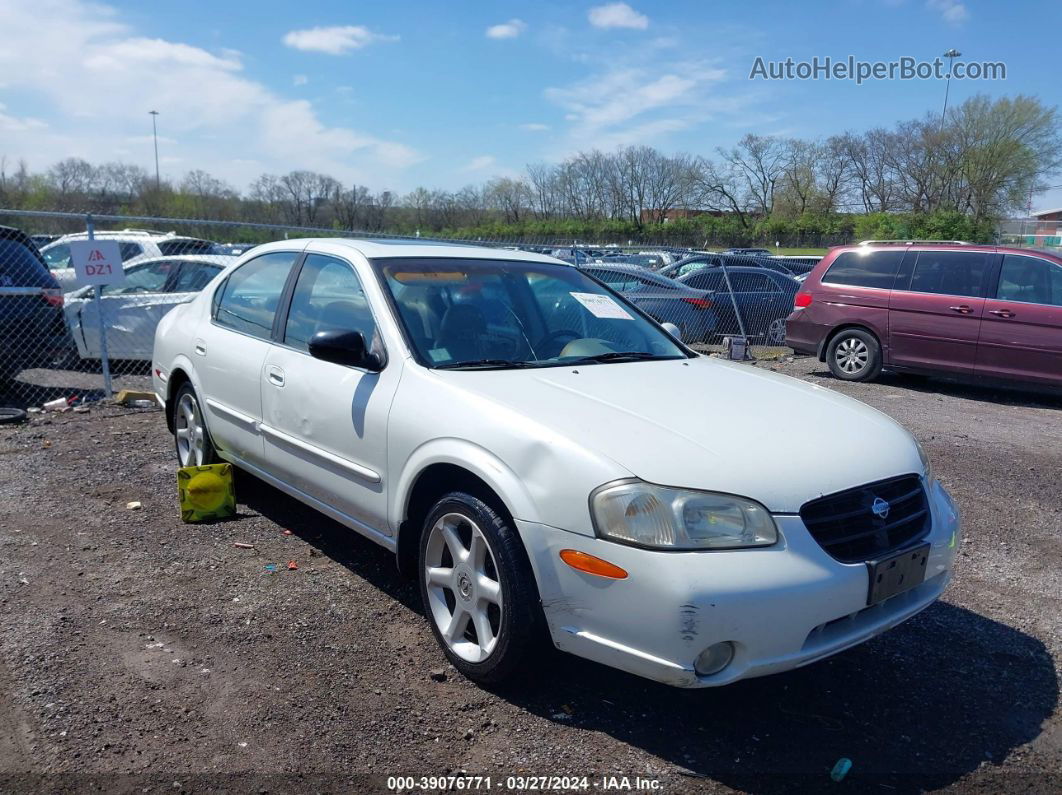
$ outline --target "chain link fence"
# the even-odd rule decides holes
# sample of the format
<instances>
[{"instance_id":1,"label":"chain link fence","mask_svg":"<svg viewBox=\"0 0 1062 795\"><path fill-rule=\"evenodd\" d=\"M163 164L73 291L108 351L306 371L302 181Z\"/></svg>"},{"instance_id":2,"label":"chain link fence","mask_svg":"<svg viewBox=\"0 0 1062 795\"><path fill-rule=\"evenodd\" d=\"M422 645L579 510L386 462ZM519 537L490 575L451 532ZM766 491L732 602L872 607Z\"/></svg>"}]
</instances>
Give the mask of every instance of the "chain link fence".
<instances>
[{"instance_id":1,"label":"chain link fence","mask_svg":"<svg viewBox=\"0 0 1062 795\"><path fill-rule=\"evenodd\" d=\"M164 315L178 304L189 301L225 267L260 243L303 237L392 237L331 229L206 220L84 214L0 209L0 404L17 406L72 405L100 400L121 389L148 390L155 329ZM660 322L675 324L688 344L703 351L731 353L737 358L780 352L785 338L784 321L792 308L800 277L809 271L818 257L773 257L766 253L729 255L669 247L637 246L596 246L573 241L477 239L451 242L533 251L559 257L601 279ZM73 265L77 241L91 240L117 243L124 278L98 287L82 284Z\"/></svg>"}]
</instances>

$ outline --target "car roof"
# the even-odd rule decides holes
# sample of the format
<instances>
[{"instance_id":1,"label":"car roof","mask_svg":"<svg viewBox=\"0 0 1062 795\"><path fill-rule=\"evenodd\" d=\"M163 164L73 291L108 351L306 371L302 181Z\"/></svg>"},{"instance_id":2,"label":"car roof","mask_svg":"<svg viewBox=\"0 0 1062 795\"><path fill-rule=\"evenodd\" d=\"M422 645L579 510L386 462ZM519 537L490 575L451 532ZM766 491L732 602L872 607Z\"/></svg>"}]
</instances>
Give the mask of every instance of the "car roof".
<instances>
[{"instance_id":1,"label":"car roof","mask_svg":"<svg viewBox=\"0 0 1062 795\"><path fill-rule=\"evenodd\" d=\"M779 277L783 279L792 279L792 277L785 273L767 268L754 266L726 266L725 271L730 274L750 274L771 275ZM717 265L710 265L703 268L692 271L680 277L677 281L684 281L696 274L700 274L706 272L715 272L722 273L724 268Z\"/></svg>"},{"instance_id":2,"label":"car roof","mask_svg":"<svg viewBox=\"0 0 1062 795\"><path fill-rule=\"evenodd\" d=\"M221 267L226 267L240 258L236 255L216 254L182 254L178 255L160 256L137 260L134 267L139 267L157 262L189 262L211 264Z\"/></svg>"},{"instance_id":3,"label":"car roof","mask_svg":"<svg viewBox=\"0 0 1062 795\"><path fill-rule=\"evenodd\" d=\"M290 248L292 243L303 244L308 248L327 249L334 251L345 249L356 252L369 259L388 258L446 258L487 259L511 261L537 262L570 266L570 264L556 258L522 250L518 251L465 244L415 240L332 238L299 238L256 246L254 252L256 256L271 250Z\"/></svg>"}]
</instances>

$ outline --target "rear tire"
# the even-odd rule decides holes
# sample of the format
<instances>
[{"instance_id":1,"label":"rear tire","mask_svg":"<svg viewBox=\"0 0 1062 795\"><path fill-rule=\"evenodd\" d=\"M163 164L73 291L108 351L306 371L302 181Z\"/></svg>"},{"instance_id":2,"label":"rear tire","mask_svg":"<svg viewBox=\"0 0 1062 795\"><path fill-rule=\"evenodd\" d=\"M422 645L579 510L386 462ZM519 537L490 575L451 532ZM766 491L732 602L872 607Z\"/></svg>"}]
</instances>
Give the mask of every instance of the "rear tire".
<instances>
[{"instance_id":1,"label":"rear tire","mask_svg":"<svg viewBox=\"0 0 1062 795\"><path fill-rule=\"evenodd\" d=\"M449 662L467 678L480 683L498 683L510 677L525 664L541 644L541 621L537 588L527 555L514 528L494 509L475 496L462 492L451 492L440 499L429 512L421 534L418 577L425 615Z\"/></svg>"},{"instance_id":2,"label":"rear tire","mask_svg":"<svg viewBox=\"0 0 1062 795\"><path fill-rule=\"evenodd\" d=\"M202 406L191 383L186 381L179 389L173 403L173 413L172 420L178 461L181 467L198 466L216 463L220 460L206 426Z\"/></svg>"},{"instance_id":3,"label":"rear tire","mask_svg":"<svg viewBox=\"0 0 1062 795\"><path fill-rule=\"evenodd\" d=\"M852 328L843 330L832 338L827 350L826 358L829 369L834 376L845 381L860 382L872 380L880 374L882 367L882 358L880 345L874 335L862 329Z\"/></svg>"}]
</instances>

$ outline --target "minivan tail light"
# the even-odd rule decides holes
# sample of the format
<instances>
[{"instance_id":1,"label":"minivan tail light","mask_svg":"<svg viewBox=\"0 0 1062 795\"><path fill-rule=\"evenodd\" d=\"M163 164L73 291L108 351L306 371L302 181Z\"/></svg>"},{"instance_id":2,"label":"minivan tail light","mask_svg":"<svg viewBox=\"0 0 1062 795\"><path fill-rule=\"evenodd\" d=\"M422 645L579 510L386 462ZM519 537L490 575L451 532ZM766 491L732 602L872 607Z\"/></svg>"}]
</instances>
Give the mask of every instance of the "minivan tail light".
<instances>
[{"instance_id":1,"label":"minivan tail light","mask_svg":"<svg viewBox=\"0 0 1062 795\"><path fill-rule=\"evenodd\" d=\"M811 305L813 299L811 293L801 291L796 293L794 300L794 308L797 309L805 308Z\"/></svg>"},{"instance_id":2,"label":"minivan tail light","mask_svg":"<svg viewBox=\"0 0 1062 795\"><path fill-rule=\"evenodd\" d=\"M686 303L700 310L709 309L714 305L710 299L702 298L685 297L681 299Z\"/></svg>"},{"instance_id":3,"label":"minivan tail light","mask_svg":"<svg viewBox=\"0 0 1062 795\"><path fill-rule=\"evenodd\" d=\"M55 289L47 288L42 291L43 298L50 306L62 308L64 304L64 296L60 289Z\"/></svg>"}]
</instances>

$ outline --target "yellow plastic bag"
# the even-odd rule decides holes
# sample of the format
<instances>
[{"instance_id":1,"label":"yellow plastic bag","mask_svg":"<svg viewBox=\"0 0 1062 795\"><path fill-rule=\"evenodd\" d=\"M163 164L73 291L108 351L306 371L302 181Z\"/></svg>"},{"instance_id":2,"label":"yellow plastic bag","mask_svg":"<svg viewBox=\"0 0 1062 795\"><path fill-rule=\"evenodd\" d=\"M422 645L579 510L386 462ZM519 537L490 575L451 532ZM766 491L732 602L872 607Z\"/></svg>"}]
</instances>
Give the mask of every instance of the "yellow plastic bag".
<instances>
[{"instance_id":1,"label":"yellow plastic bag","mask_svg":"<svg viewBox=\"0 0 1062 795\"><path fill-rule=\"evenodd\" d=\"M232 467L229 463L179 468L177 478L182 520L186 522L195 522L208 519L227 518L235 515L236 507Z\"/></svg>"}]
</instances>

